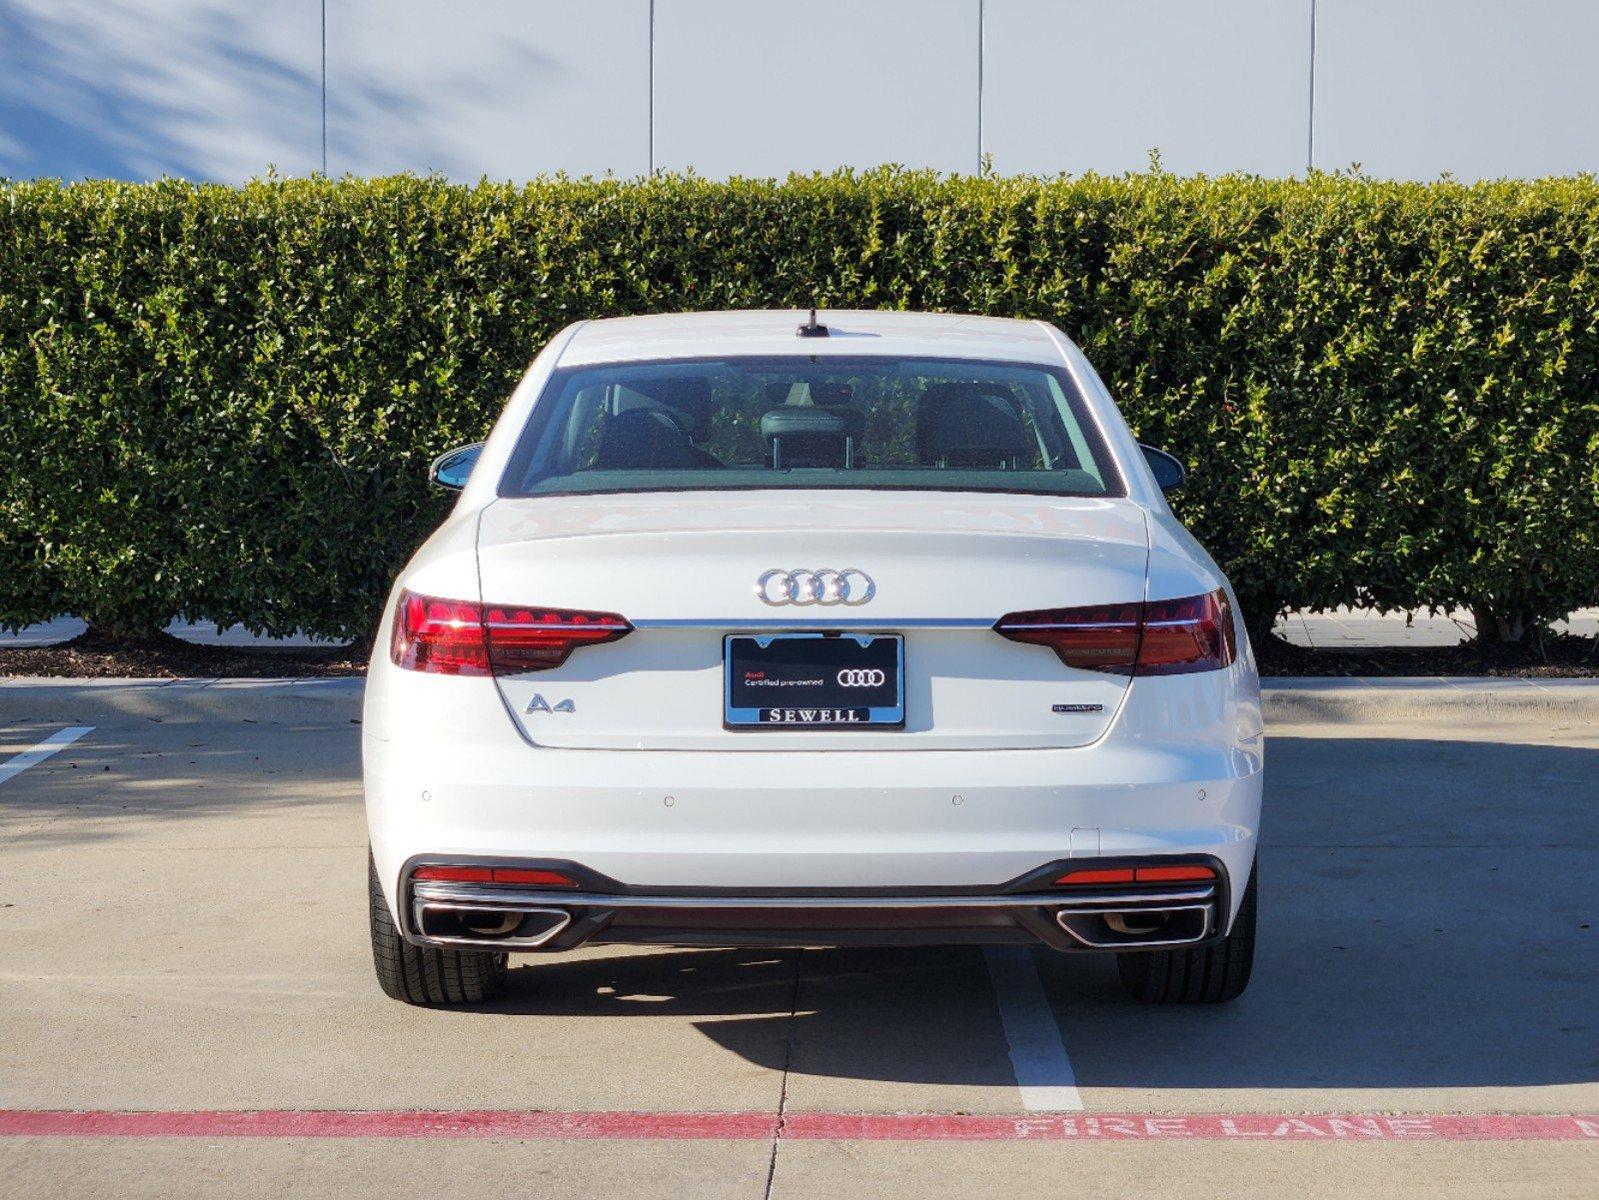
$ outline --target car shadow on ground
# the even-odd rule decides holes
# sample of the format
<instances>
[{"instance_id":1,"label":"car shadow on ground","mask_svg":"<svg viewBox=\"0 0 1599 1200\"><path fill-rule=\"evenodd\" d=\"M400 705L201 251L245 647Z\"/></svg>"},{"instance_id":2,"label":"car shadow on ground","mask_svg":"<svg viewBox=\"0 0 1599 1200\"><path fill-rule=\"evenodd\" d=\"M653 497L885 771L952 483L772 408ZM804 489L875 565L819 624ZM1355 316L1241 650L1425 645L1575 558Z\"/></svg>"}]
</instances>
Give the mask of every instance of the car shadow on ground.
<instances>
[{"instance_id":1,"label":"car shadow on ground","mask_svg":"<svg viewBox=\"0 0 1599 1200\"><path fill-rule=\"evenodd\" d=\"M1592 862L1599 845L1599 751L1567 747L1395 739L1274 737L1262 870L1262 916L1255 979L1245 996L1230 1005L1145 1007L1123 998L1111 959L1033 951L1080 1085L1143 1088L1373 1088L1518 1087L1599 1081L1599 905ZM758 1066L828 1077L945 1084L1006 1085L1013 1081L999 1010L980 949L952 947L783 951L593 950L579 958L522 959L498 1011L551 1015L688 1015L707 1037Z\"/></svg>"}]
</instances>

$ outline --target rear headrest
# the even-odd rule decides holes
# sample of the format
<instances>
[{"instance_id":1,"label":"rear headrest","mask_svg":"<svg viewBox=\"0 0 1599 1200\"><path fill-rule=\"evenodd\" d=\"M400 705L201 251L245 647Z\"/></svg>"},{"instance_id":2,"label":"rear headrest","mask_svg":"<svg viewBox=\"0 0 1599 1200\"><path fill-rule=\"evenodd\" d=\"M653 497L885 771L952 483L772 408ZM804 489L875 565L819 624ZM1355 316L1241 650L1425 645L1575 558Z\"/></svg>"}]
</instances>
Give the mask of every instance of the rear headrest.
<instances>
[{"instance_id":1,"label":"rear headrest","mask_svg":"<svg viewBox=\"0 0 1599 1200\"><path fill-rule=\"evenodd\" d=\"M639 380L629 384L621 391L616 408L618 414L632 410L665 407L693 442L703 441L710 433L712 400L709 380L703 377L671 378Z\"/></svg>"},{"instance_id":2,"label":"rear headrest","mask_svg":"<svg viewBox=\"0 0 1599 1200\"><path fill-rule=\"evenodd\" d=\"M809 437L862 438L864 431L864 413L859 410L839 407L784 406L764 413L760 423L761 434L768 441L776 437L805 436Z\"/></svg>"},{"instance_id":3,"label":"rear headrest","mask_svg":"<svg viewBox=\"0 0 1599 1200\"><path fill-rule=\"evenodd\" d=\"M917 437L919 458L925 465L945 461L955 466L1014 465L1019 458L1031 462L1036 450L1014 402L1009 397L976 384L953 383L930 385L917 408Z\"/></svg>"},{"instance_id":4,"label":"rear headrest","mask_svg":"<svg viewBox=\"0 0 1599 1200\"><path fill-rule=\"evenodd\" d=\"M850 460L848 448L851 439L859 440L864 430L864 413L852 408L785 405L762 414L760 425L761 432L768 445L768 462L786 467L846 467Z\"/></svg>"},{"instance_id":5,"label":"rear headrest","mask_svg":"<svg viewBox=\"0 0 1599 1200\"><path fill-rule=\"evenodd\" d=\"M603 427L594 462L595 469L680 469L695 466L695 457L687 436L675 419L661 407L640 407L626 409L609 418Z\"/></svg>"}]
</instances>

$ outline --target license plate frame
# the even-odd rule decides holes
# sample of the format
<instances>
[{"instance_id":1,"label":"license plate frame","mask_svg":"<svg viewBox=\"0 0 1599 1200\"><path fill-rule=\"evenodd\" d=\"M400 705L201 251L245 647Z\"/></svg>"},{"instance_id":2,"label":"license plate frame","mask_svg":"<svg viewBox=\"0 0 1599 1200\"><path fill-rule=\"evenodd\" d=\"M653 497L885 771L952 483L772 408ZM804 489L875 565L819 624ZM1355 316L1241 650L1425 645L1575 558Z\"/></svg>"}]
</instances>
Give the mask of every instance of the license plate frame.
<instances>
[{"instance_id":1,"label":"license plate frame","mask_svg":"<svg viewBox=\"0 0 1599 1200\"><path fill-rule=\"evenodd\" d=\"M731 731L809 730L814 731L899 731L905 727L904 636L897 633L794 631L768 634L726 634L723 643L723 727ZM777 672L771 682L746 678L742 687L736 687L735 669ZM866 683L844 684L839 675L846 671L867 671ZM772 693L772 704L749 703L769 688ZM892 674L880 683L869 682L874 671ZM818 686L806 686L811 672L822 673ZM794 702L777 703L778 693L785 691Z\"/></svg>"}]
</instances>

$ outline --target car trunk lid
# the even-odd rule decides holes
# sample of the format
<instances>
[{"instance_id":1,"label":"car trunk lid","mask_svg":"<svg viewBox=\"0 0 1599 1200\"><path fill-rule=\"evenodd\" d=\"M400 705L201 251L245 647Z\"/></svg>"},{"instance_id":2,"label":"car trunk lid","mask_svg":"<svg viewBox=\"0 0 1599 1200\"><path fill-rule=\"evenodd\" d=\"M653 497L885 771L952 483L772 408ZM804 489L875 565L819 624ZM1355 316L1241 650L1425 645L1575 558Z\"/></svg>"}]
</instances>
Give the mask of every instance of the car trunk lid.
<instances>
[{"instance_id":1,"label":"car trunk lid","mask_svg":"<svg viewBox=\"0 0 1599 1200\"><path fill-rule=\"evenodd\" d=\"M1090 743L1105 731L1129 683L1127 676L1066 667L1049 648L1008 642L991 629L1006 612L1136 601L1143 599L1148 550L1143 512L1126 500L985 494L789 491L502 498L483 511L479 533L480 578L484 603L621 613L635 629L619 641L580 649L558 668L497 677L506 704L530 742L547 747L634 749L982 749L1064 747ZM895 729L725 728L724 639L731 635L842 631L903 636L904 725ZM770 571L857 571L871 580L870 594L854 575L849 602L785 604L780 584L759 597L756 582Z\"/></svg>"}]
</instances>

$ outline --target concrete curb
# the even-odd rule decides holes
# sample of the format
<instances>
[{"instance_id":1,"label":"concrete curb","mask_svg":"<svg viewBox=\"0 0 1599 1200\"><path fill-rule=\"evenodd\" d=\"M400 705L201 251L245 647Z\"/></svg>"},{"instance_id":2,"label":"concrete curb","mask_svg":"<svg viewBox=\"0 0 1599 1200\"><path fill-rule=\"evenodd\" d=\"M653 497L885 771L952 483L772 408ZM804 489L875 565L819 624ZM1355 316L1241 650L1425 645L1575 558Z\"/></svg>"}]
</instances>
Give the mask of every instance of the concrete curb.
<instances>
[{"instance_id":1,"label":"concrete curb","mask_svg":"<svg viewBox=\"0 0 1599 1200\"><path fill-rule=\"evenodd\" d=\"M1354 678L1299 678L1280 677L1263 680L1263 701L1267 724L1376 723L1393 720L1480 721L1516 717L1536 717L1599 720L1599 678L1543 679L1490 677Z\"/></svg>"},{"instance_id":2,"label":"concrete curb","mask_svg":"<svg viewBox=\"0 0 1599 1200\"><path fill-rule=\"evenodd\" d=\"M15 677L0 679L0 722L90 722L109 711L133 718L153 720L247 720L304 725L343 724L358 716L365 679L358 677L299 679L80 679ZM1389 678L1275 678L1263 680L1264 708L1268 724L1355 724L1399 720L1455 721L1537 716L1599 720L1599 679L1532 679L1485 677Z\"/></svg>"}]
</instances>

